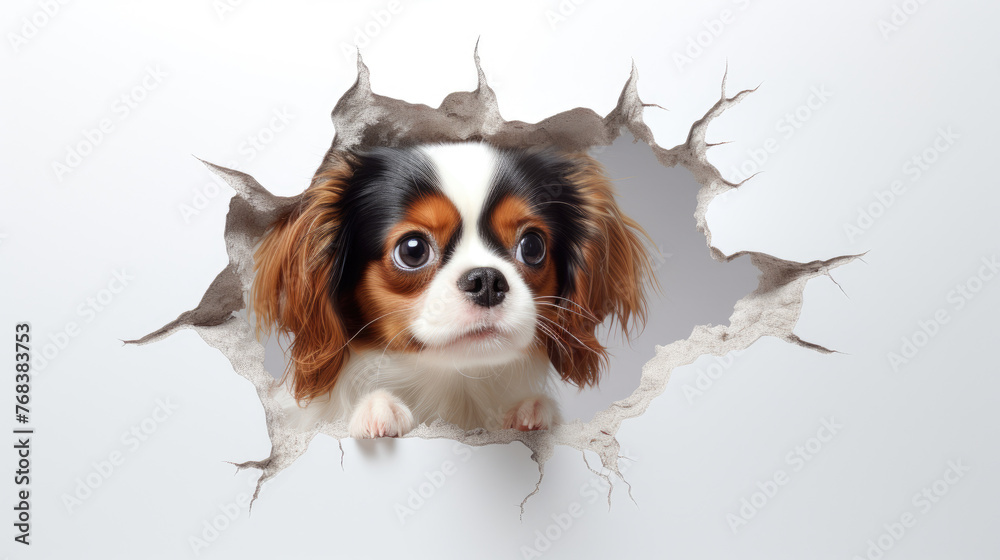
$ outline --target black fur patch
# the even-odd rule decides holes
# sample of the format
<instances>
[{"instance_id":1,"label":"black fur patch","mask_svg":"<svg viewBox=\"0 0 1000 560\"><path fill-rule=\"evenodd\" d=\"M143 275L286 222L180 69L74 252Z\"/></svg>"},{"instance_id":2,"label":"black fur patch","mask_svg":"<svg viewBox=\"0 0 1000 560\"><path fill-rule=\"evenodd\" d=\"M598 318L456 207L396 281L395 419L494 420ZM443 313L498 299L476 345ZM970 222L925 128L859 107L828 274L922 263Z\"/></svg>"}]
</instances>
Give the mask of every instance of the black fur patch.
<instances>
[{"instance_id":1,"label":"black fur patch","mask_svg":"<svg viewBox=\"0 0 1000 560\"><path fill-rule=\"evenodd\" d=\"M329 253L334 262L333 271L329 280L329 291L334 301L344 301L337 296L350 294L361 278L361 274L369 262L382 258L385 239L393 225L403 218L408 208L420 198L439 193L438 180L432 164L424 154L414 148L376 148L357 155L359 161L341 199L337 203L338 214L343 217L336 237L329 248Z\"/></svg>"},{"instance_id":2,"label":"black fur patch","mask_svg":"<svg viewBox=\"0 0 1000 560\"><path fill-rule=\"evenodd\" d=\"M582 247L588 235L583 201L574 184L567 179L574 170L574 164L551 150L504 150L499 152L498 166L478 224L480 235L492 249L511 259L513 248L502 246L495 232L490 230L490 218L498 204L510 195L524 200L546 223L553 237L547 250L555 260L560 293L566 295L572 291L576 273L584 264Z\"/></svg>"}]
</instances>

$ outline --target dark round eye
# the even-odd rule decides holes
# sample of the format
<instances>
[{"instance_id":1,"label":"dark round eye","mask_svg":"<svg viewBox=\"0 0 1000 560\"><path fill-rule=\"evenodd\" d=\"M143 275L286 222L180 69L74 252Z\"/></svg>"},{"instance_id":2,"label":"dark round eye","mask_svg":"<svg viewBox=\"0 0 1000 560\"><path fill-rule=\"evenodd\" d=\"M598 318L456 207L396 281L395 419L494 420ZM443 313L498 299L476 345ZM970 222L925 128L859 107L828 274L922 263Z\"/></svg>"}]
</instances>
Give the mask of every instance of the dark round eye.
<instances>
[{"instance_id":1,"label":"dark round eye","mask_svg":"<svg viewBox=\"0 0 1000 560\"><path fill-rule=\"evenodd\" d=\"M516 259L529 265L538 265L543 259L545 255L545 248L544 241L538 233L532 232L528 232L519 240L516 250Z\"/></svg>"},{"instance_id":2,"label":"dark round eye","mask_svg":"<svg viewBox=\"0 0 1000 560\"><path fill-rule=\"evenodd\" d=\"M421 268L430 262L434 258L434 253L430 244L423 236L414 234L404 237L397 245L393 253L393 259L396 265L403 269L410 270Z\"/></svg>"}]
</instances>

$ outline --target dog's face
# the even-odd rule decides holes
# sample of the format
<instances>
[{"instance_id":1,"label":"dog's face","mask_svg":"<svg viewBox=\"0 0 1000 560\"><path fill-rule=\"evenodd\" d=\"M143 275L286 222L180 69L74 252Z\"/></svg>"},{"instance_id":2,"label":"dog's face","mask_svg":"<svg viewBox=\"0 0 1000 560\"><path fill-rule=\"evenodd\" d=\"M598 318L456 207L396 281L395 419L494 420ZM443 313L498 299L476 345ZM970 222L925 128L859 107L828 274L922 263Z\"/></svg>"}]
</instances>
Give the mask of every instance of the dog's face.
<instances>
[{"instance_id":1,"label":"dog's face","mask_svg":"<svg viewBox=\"0 0 1000 560\"><path fill-rule=\"evenodd\" d=\"M611 313L627 334L632 323L644 320L644 289L651 267L636 224L619 212L610 184L593 159L547 151L497 150L479 142L375 150L349 155L322 170L295 210L273 226L258 249L252 299L260 328L275 326L296 336L292 349L296 397L309 398L331 389L349 349L369 348L418 354L460 374L464 368L501 365L534 352L545 352L564 379L581 386L596 383L607 353L595 336L595 328Z\"/></svg>"},{"instance_id":2,"label":"dog's face","mask_svg":"<svg viewBox=\"0 0 1000 560\"><path fill-rule=\"evenodd\" d=\"M370 339L386 343L390 350L420 352L461 368L503 363L518 358L533 343L539 321L538 301L555 305L558 285L557 271L566 259L558 247L569 247L583 232L558 236L553 227L557 217L540 198L546 194L545 181L513 176L527 162L517 161L514 155L495 152L480 144L456 144L424 147L402 155L397 151L378 151L363 157L355 184L356 204L379 211L358 213L357 230L370 232L381 244L371 246L363 256L345 253L358 287L354 292L361 321L372 322ZM516 186L529 184L533 187L518 193ZM571 225L580 220L562 220Z\"/></svg>"}]
</instances>

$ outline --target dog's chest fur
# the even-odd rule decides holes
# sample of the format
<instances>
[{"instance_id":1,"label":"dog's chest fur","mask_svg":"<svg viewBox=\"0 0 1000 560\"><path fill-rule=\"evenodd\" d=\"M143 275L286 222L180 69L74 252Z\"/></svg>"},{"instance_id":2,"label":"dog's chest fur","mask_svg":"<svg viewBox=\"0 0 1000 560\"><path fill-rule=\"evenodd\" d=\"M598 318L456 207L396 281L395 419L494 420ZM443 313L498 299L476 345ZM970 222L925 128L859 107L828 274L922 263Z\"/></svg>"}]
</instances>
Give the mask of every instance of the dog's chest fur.
<instances>
[{"instance_id":1,"label":"dog's chest fur","mask_svg":"<svg viewBox=\"0 0 1000 560\"><path fill-rule=\"evenodd\" d=\"M467 430L479 427L498 429L505 411L514 404L532 395L544 394L552 380L550 359L541 351L527 352L522 359L500 365L458 369L438 358L430 359L414 354L365 350L352 353L329 397L317 397L305 409L293 410L298 407L286 387L279 388L278 400L285 409L294 413L295 423L304 430L326 421L349 420L351 412L362 397L378 389L389 391L404 401L410 408L416 422L430 424L438 418Z\"/></svg>"}]
</instances>

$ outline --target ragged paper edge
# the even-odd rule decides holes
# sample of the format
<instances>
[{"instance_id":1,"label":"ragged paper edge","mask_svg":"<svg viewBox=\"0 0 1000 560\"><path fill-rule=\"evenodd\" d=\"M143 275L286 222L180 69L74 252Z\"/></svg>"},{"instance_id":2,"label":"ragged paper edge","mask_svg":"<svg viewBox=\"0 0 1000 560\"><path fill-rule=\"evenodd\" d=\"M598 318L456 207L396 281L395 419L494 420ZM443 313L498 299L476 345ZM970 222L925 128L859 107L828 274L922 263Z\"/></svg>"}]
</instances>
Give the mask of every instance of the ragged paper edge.
<instances>
[{"instance_id":1,"label":"ragged paper edge","mask_svg":"<svg viewBox=\"0 0 1000 560\"><path fill-rule=\"evenodd\" d=\"M544 478L544 466L559 444L598 454L604 471L592 470L609 482L608 504L610 508L612 475L624 481L619 465L620 447L616 434L624 421L642 415L655 397L663 392L673 370L706 355L720 356L745 349L762 337L772 336L815 351L830 352L826 347L802 340L792 332L800 316L806 282L860 256L850 255L804 263L787 261L763 253L744 251L727 256L713 246L706 218L707 208L714 198L741 185L727 181L707 159L706 130L711 121L753 92L747 89L727 98L724 75L720 97L702 118L692 124L686 142L668 149L657 145L648 126L642 120L644 105L637 93L638 72L634 64L615 108L605 118L586 108L571 109L533 124L504 120L481 66L477 46L474 57L479 83L475 91L450 93L437 109L375 94L371 91L368 68L358 54L358 80L338 101L331 115L337 134L319 170L334 162L337 151L420 143L482 140L502 148L553 145L572 151L610 145L625 130L650 146L659 162L666 167L684 166L702 186L697 196L696 223L713 258L724 263L746 256L760 272L758 287L735 304L729 325L696 326L688 338L657 347L655 356L644 365L639 386L629 397L615 402L586 422L578 420L537 432L466 430L441 421L419 426L403 437L432 439L445 437L474 447L519 442L529 448L540 472L537 484L521 503L521 516L528 499L538 491ZM229 359L235 371L253 383L262 402L272 449L264 460L234 463L238 469L261 469L253 500L259 496L262 486L303 454L314 436L320 432L340 440L349 437L344 422L327 423L306 432L292 430L271 392L275 379L264 369L264 349L248 322L239 316L253 280L253 249L271 223L291 210L301 196L275 197L248 174L203 162L236 191L229 206L224 235L230 262L209 287L199 304L163 327L128 344L147 344L189 327Z\"/></svg>"}]
</instances>

